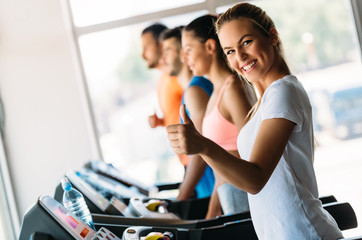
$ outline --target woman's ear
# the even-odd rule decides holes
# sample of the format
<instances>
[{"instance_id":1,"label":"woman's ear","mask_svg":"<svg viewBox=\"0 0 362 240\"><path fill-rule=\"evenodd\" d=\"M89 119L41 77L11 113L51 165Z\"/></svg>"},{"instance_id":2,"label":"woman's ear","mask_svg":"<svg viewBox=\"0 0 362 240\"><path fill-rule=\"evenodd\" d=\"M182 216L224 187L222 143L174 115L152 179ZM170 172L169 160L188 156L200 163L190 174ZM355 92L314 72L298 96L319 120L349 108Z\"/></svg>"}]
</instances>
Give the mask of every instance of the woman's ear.
<instances>
[{"instance_id":1,"label":"woman's ear","mask_svg":"<svg viewBox=\"0 0 362 240\"><path fill-rule=\"evenodd\" d=\"M276 28L275 29L274 27L270 29L269 33L271 37L273 46L277 45L277 44L279 41L279 36L277 31Z\"/></svg>"},{"instance_id":2,"label":"woman's ear","mask_svg":"<svg viewBox=\"0 0 362 240\"><path fill-rule=\"evenodd\" d=\"M205 43L205 45L207 53L212 54L215 52L216 52L216 41L213 39L208 39Z\"/></svg>"}]
</instances>

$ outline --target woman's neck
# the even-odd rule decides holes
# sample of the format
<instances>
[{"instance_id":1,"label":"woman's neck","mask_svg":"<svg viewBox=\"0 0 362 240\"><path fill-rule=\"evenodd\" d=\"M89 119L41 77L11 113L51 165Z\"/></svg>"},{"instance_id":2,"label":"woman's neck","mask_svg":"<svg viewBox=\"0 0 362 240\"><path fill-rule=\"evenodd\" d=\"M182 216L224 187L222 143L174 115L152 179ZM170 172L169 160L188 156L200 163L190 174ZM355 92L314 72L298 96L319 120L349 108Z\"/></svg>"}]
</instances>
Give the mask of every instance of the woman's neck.
<instances>
[{"instance_id":1,"label":"woman's neck","mask_svg":"<svg viewBox=\"0 0 362 240\"><path fill-rule=\"evenodd\" d=\"M221 64L220 64L215 61L214 60L210 68L210 71L206 74L215 87L213 88L217 88L223 84L228 77L232 74L231 70L225 67Z\"/></svg>"},{"instance_id":2,"label":"woman's neck","mask_svg":"<svg viewBox=\"0 0 362 240\"><path fill-rule=\"evenodd\" d=\"M290 71L288 66L283 58L278 54L277 53L277 57L270 69L268 73L266 74L265 78L260 79L255 85L258 91L260 96L262 97L265 91L273 82L278 80L286 76L286 75L290 75Z\"/></svg>"}]
</instances>

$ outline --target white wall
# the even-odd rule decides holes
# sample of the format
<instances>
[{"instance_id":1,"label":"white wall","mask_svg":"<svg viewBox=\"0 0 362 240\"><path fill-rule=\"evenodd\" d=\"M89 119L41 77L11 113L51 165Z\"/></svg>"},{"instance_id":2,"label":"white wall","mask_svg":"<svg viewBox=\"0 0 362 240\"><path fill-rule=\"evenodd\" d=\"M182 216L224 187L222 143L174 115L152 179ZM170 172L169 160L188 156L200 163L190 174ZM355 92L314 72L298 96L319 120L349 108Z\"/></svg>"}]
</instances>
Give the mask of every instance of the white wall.
<instances>
[{"instance_id":1,"label":"white wall","mask_svg":"<svg viewBox=\"0 0 362 240\"><path fill-rule=\"evenodd\" d=\"M5 140L9 169L20 218L21 220L27 208L33 205L39 196L44 194L53 195L55 188L61 176L71 168L78 168L91 158L97 157L97 151L93 149L94 140L88 132L87 117L81 92L78 68L72 50L71 33L66 24L66 18L63 14L61 0L0 0L0 93L5 109Z\"/></svg>"}]
</instances>

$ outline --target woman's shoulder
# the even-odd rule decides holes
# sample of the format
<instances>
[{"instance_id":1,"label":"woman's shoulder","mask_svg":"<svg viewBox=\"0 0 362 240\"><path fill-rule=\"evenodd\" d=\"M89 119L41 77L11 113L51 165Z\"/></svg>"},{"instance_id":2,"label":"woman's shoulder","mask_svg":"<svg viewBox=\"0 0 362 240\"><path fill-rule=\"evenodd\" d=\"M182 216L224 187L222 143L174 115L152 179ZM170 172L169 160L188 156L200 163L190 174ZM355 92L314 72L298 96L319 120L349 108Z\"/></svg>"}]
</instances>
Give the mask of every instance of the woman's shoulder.
<instances>
[{"instance_id":1,"label":"woman's shoulder","mask_svg":"<svg viewBox=\"0 0 362 240\"><path fill-rule=\"evenodd\" d=\"M289 103L293 102L298 103L305 102L309 102L308 96L304 88L297 78L292 75L288 75L276 81L271 84L264 93L262 98L262 102L268 101L268 99L272 99L276 101L278 100L281 102L289 102Z\"/></svg>"},{"instance_id":2,"label":"woman's shoulder","mask_svg":"<svg viewBox=\"0 0 362 240\"><path fill-rule=\"evenodd\" d=\"M250 88L253 92L254 91L251 85L245 80L240 78L240 77L233 75L233 76L229 78L227 83L225 83L225 88L224 92L234 93L237 94L244 95L244 93L250 91Z\"/></svg>"},{"instance_id":3,"label":"woman's shoulder","mask_svg":"<svg viewBox=\"0 0 362 240\"><path fill-rule=\"evenodd\" d=\"M296 76L292 75L287 75L275 81L269 86L271 86L275 85L276 86L282 86L289 87L297 85L301 84L300 83Z\"/></svg>"},{"instance_id":4,"label":"woman's shoulder","mask_svg":"<svg viewBox=\"0 0 362 240\"><path fill-rule=\"evenodd\" d=\"M206 84L210 83L211 85L211 83L208 79L203 76L193 76L190 82L189 86L197 85L202 84Z\"/></svg>"},{"instance_id":5,"label":"woman's shoulder","mask_svg":"<svg viewBox=\"0 0 362 240\"><path fill-rule=\"evenodd\" d=\"M184 92L184 97L185 101L189 101L196 102L203 101L203 99L209 99L210 95L211 95L212 89L210 91L206 91L203 87L201 87L198 85L191 85L193 86L189 86Z\"/></svg>"},{"instance_id":6,"label":"woman's shoulder","mask_svg":"<svg viewBox=\"0 0 362 240\"><path fill-rule=\"evenodd\" d=\"M202 76L193 76L189 84L185 90L185 92L206 92L206 94L210 96L213 90L213 86L211 82L206 78Z\"/></svg>"},{"instance_id":7,"label":"woman's shoulder","mask_svg":"<svg viewBox=\"0 0 362 240\"><path fill-rule=\"evenodd\" d=\"M267 89L265 93L266 94L271 94L276 91L280 92L284 92L295 93L299 91L304 88L296 77L292 75L288 75L284 77L273 82Z\"/></svg>"},{"instance_id":8,"label":"woman's shoulder","mask_svg":"<svg viewBox=\"0 0 362 240\"><path fill-rule=\"evenodd\" d=\"M252 93L253 89L249 90L250 86L248 86L248 83L244 82L246 80L241 79L237 76L234 76L229 79L227 83L225 83L224 96L223 98L228 102L233 103L235 103L235 101L247 101L250 96L252 96L251 91Z\"/></svg>"},{"instance_id":9,"label":"woman's shoulder","mask_svg":"<svg viewBox=\"0 0 362 240\"><path fill-rule=\"evenodd\" d=\"M237 88L242 88L244 87L244 83L242 82L245 81L239 78L239 77L235 75L233 75L229 76L226 80L225 85L225 89L235 90L233 89Z\"/></svg>"}]
</instances>

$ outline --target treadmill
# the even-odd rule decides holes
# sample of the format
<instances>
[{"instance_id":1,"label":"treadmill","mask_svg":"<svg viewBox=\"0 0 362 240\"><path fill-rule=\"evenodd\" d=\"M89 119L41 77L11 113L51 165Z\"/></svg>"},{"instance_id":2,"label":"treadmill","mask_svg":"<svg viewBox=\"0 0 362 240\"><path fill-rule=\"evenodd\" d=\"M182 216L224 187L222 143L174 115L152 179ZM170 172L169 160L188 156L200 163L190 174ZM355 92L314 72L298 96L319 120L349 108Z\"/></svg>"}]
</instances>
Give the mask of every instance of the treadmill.
<instances>
[{"instance_id":1,"label":"treadmill","mask_svg":"<svg viewBox=\"0 0 362 240\"><path fill-rule=\"evenodd\" d=\"M69 214L63 206L51 197L47 196L41 196L33 207L24 216L19 237L20 240L69 240L73 239L98 240L105 239L118 240L122 238L122 240L140 240L151 232L170 232L173 236L172 240L206 240L235 239L236 236L251 240L256 240L257 236L252 225L252 221L248 219L224 223L224 224L211 227L197 228L188 229L180 227L164 226L132 226L128 225L104 223L96 225L97 232L92 229L75 216ZM337 203L330 203L338 207L326 208L335 218L334 214L339 211L344 215L339 216L336 220L338 224L343 223L347 220L352 220L353 227L357 226L356 220L349 211L345 204ZM100 238L105 233L109 233L108 238ZM350 238L356 240L362 239L362 237Z\"/></svg>"},{"instance_id":2,"label":"treadmill","mask_svg":"<svg viewBox=\"0 0 362 240\"><path fill-rule=\"evenodd\" d=\"M70 213L58 202L49 196L41 196L36 203L24 216L19 237L19 240L71 240L75 239L80 240L101 240L106 239L110 240L129 239L141 239L141 236L137 238L135 234L130 234L135 231L131 229L129 225L103 224L96 226L97 232L84 223L78 218ZM252 240L257 239L255 232L250 225L251 221L244 220L244 221L231 222L223 225L200 229L189 229L169 227L137 227L137 229L144 229L138 231L138 235L153 232L170 232L173 236L172 240L215 240L227 238L241 234L247 238ZM104 237L104 233L108 233L107 237Z\"/></svg>"},{"instance_id":3,"label":"treadmill","mask_svg":"<svg viewBox=\"0 0 362 240\"><path fill-rule=\"evenodd\" d=\"M108 200L87 183L74 171L70 171L66 174L73 186L79 189L88 200L87 204L92 203L103 214L94 214L92 215L95 226L98 232L102 229L106 229L112 232L115 236L122 237L135 237L129 239L136 239L144 234L151 232L170 232L174 235L175 239L190 240L235 238L235 236L242 236L248 239L257 239L249 213L243 213L206 220L190 220L159 218L131 217L126 217L128 211L123 211L128 207L125 203L119 200L126 208L124 209L116 207L113 201ZM77 228L78 225L69 220L69 216L61 205L55 200L48 196L44 197L40 197L34 207L27 212L24 218L19 239L33 239L37 240L54 239L87 239L84 237L79 238L79 235L88 231L90 235L97 234L91 229L83 229L84 224ZM336 198L328 198L334 200L328 204L324 204L325 209L335 218L341 230L353 228L357 226L357 221L353 210L348 203L343 203L333 202ZM121 214L111 215L104 214L108 212L113 213L117 211ZM133 232L138 234L126 235ZM143 199L142 195L136 198ZM133 229L129 230L129 228L137 228L138 230ZM77 219L73 217L78 224Z\"/></svg>"}]
</instances>

